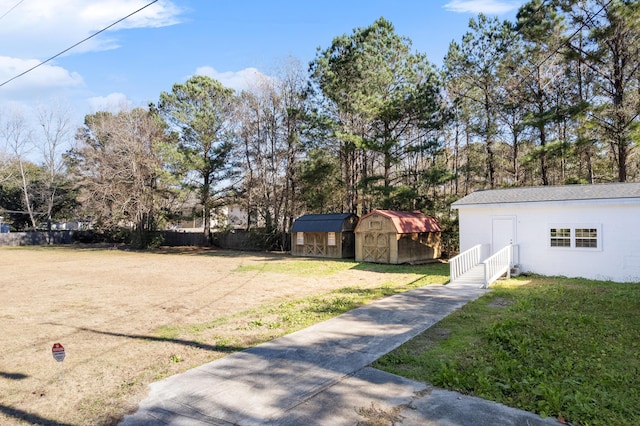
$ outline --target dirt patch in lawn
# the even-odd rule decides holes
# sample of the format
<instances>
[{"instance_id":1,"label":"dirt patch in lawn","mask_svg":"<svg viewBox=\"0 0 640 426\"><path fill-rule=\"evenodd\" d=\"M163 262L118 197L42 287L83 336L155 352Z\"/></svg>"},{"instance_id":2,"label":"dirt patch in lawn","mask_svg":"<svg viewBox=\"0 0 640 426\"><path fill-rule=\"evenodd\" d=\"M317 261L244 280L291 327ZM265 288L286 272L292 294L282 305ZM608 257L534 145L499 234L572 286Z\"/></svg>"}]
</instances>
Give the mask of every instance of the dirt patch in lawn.
<instances>
[{"instance_id":1,"label":"dirt patch in lawn","mask_svg":"<svg viewBox=\"0 0 640 426\"><path fill-rule=\"evenodd\" d=\"M416 279L415 274L373 272L348 264L335 270L311 269L311 273L296 273L300 260L286 255L241 253L212 250L169 250L152 253L131 252L119 250L54 247L50 248L0 248L0 319L3 349L0 353L0 424L31 424L36 423L94 425L114 424L126 413L134 410L147 391L149 383L221 357L278 333L258 324L247 323L247 311L268 305L323 294L343 287L376 288L391 281L408 283ZM57 341L65 347L66 358L61 364L54 360L51 349Z\"/></svg>"},{"instance_id":2,"label":"dirt patch in lawn","mask_svg":"<svg viewBox=\"0 0 640 426\"><path fill-rule=\"evenodd\" d=\"M513 305L514 301L509 299L507 299L500 297L496 297L486 306L493 308L505 308L510 306Z\"/></svg>"}]
</instances>

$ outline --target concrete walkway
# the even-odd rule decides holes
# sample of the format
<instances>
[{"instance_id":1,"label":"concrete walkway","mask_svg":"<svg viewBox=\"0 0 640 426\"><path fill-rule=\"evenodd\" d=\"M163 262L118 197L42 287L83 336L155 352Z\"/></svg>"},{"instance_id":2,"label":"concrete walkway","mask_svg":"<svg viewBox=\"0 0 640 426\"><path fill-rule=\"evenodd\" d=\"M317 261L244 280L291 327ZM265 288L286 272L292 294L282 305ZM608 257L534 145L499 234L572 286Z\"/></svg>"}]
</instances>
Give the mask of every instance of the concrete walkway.
<instances>
[{"instance_id":1,"label":"concrete walkway","mask_svg":"<svg viewBox=\"0 0 640 426\"><path fill-rule=\"evenodd\" d=\"M453 311L488 291L463 285L433 285L385 298L314 326L221 359L150 385L150 394L140 405L137 412L124 418L121 426L166 424L175 425L367 425L559 425L556 421L480 399L466 396L402 378L368 367L372 362L433 325Z\"/></svg>"}]
</instances>

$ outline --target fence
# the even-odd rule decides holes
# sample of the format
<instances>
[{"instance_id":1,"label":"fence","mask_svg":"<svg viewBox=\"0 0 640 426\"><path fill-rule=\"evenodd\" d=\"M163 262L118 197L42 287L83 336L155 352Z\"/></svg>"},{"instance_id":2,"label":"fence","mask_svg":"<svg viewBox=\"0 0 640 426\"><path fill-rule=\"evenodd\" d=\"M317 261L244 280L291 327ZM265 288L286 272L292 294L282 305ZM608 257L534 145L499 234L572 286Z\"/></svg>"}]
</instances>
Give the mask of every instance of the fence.
<instances>
[{"instance_id":1,"label":"fence","mask_svg":"<svg viewBox=\"0 0 640 426\"><path fill-rule=\"evenodd\" d=\"M77 233L76 231L53 231L49 232L45 231L37 231L33 232L22 232L0 233L0 246L25 246L36 245L59 244L70 244L76 241Z\"/></svg>"},{"instance_id":2,"label":"fence","mask_svg":"<svg viewBox=\"0 0 640 426\"><path fill-rule=\"evenodd\" d=\"M205 241L203 232L188 232L166 231L161 231L157 233L161 235L163 240L162 243L163 246L169 246L173 247L178 246L205 246Z\"/></svg>"},{"instance_id":3,"label":"fence","mask_svg":"<svg viewBox=\"0 0 640 426\"><path fill-rule=\"evenodd\" d=\"M78 242L94 242L91 232L66 230L64 231L45 231L23 232L0 233L0 246L18 246L60 244L70 244ZM218 232L212 234L213 244L224 249L255 251L265 250L262 235L242 230ZM157 235L162 236L162 246L204 246L205 243L203 232L158 231Z\"/></svg>"}]
</instances>

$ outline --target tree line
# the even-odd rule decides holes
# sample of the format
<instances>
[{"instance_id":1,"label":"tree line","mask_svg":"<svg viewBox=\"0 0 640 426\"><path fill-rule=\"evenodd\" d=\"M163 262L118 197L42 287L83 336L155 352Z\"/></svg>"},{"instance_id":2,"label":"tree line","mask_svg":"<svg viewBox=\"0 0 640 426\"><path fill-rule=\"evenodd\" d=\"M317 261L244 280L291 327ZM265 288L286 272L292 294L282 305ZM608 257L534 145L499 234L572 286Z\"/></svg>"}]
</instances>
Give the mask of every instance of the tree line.
<instances>
[{"instance_id":1,"label":"tree line","mask_svg":"<svg viewBox=\"0 0 640 426\"><path fill-rule=\"evenodd\" d=\"M286 246L284 236L297 216L304 213L351 212L361 215L375 208L421 210L438 217L449 231L456 227L449 211L450 203L474 190L501 187L635 181L640 180L640 50L640 2L628 0L532 0L521 7L514 23L480 15L470 20L467 33L459 41L452 41L442 66L436 67L424 53L413 51L411 40L396 33L392 23L382 17L368 26L334 38L329 47L319 49L306 70L294 58L271 76L258 79L251 88L238 93L207 76L195 76L163 93L149 107L87 115L81 128L72 130L64 111L40 110L35 133L18 114L2 115L0 133L6 147L0 159L0 205L15 229L41 228L53 220L85 218L112 236L127 227L136 246L148 245L150 232L193 214L203 218L205 236L209 238L211 218L222 206L239 205L249 213L245 229L260 227L270 246ZM34 140L43 153L41 165L27 160L24 152ZM73 148L60 153L60 142L75 130Z\"/></svg>"}]
</instances>

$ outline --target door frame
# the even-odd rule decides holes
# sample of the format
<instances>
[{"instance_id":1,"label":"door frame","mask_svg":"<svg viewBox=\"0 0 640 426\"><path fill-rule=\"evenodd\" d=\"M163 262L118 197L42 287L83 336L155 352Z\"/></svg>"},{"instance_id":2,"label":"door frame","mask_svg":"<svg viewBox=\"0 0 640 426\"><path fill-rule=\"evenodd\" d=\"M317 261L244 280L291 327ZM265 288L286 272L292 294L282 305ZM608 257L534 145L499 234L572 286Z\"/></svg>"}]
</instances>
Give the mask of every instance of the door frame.
<instances>
[{"instance_id":1,"label":"door frame","mask_svg":"<svg viewBox=\"0 0 640 426\"><path fill-rule=\"evenodd\" d=\"M510 242L513 246L517 244L517 217L514 215L503 216L497 215L499 216L492 216L492 225L491 229L492 233L491 240L491 253L489 254L494 254L498 250L504 247L496 247L496 241L498 240L496 237L496 221L511 221L511 225ZM515 257L512 261L516 262ZM515 256L515 252L511 254ZM502 231L506 228L501 228Z\"/></svg>"}]
</instances>

